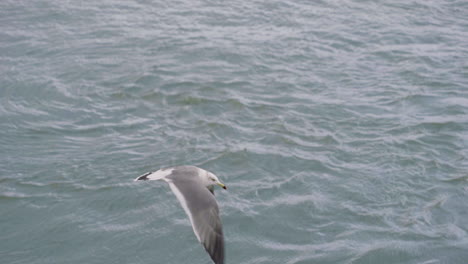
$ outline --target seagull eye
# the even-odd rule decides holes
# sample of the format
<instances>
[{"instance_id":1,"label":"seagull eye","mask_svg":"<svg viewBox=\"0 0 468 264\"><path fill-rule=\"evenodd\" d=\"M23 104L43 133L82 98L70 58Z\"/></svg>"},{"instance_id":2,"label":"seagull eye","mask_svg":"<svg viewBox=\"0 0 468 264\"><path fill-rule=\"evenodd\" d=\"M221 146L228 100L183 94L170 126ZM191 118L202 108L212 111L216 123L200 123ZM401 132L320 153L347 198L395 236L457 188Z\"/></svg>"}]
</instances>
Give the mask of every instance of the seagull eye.
<instances>
[{"instance_id":1,"label":"seagull eye","mask_svg":"<svg viewBox=\"0 0 468 264\"><path fill-rule=\"evenodd\" d=\"M215 181L217 181L213 178L210 180Z\"/></svg>"}]
</instances>

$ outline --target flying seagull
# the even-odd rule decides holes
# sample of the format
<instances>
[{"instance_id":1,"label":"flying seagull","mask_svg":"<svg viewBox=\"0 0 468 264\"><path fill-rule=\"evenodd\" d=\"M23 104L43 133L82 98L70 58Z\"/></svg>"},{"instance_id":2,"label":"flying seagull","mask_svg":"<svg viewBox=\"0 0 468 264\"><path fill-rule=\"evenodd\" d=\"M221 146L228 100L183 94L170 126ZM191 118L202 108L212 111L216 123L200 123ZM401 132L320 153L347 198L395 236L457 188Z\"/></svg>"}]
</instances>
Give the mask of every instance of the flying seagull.
<instances>
[{"instance_id":1,"label":"flying seagull","mask_svg":"<svg viewBox=\"0 0 468 264\"><path fill-rule=\"evenodd\" d=\"M140 180L162 180L167 182L172 191L176 196L189 218L194 232L198 240L204 247L215 264L224 264L224 240L221 221L219 215L219 211L217 203L214 196L214 185L218 185L223 188L227 189L225 185L219 181L216 175L203 169L193 166L177 166L146 173L136 178L135 181Z\"/></svg>"}]
</instances>

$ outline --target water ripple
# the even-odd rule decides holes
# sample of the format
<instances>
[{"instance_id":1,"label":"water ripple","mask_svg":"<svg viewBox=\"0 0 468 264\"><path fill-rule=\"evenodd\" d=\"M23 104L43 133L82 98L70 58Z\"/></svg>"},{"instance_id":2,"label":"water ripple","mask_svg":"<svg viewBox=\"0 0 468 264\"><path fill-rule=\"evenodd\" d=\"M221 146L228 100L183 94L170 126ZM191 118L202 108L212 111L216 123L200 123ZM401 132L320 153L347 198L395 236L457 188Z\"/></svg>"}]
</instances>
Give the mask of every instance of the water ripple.
<instances>
[{"instance_id":1,"label":"water ripple","mask_svg":"<svg viewBox=\"0 0 468 264\"><path fill-rule=\"evenodd\" d=\"M0 253L8 263L139 263L158 262L163 263L210 262L192 234L190 225L176 199L164 183L135 184L132 179L143 172L172 165L193 164L211 170L228 184L229 192L217 191L226 238L228 263L463 263L466 259L468 223L465 202L468 191L467 168L467 55L466 4L462 1L394 1L390 3L362 1L239 1L220 3L214 1L138 2L103 1L92 3L54 1L30 3L8 0L0 2L0 146L0 192L3 238Z\"/></svg>"}]
</instances>

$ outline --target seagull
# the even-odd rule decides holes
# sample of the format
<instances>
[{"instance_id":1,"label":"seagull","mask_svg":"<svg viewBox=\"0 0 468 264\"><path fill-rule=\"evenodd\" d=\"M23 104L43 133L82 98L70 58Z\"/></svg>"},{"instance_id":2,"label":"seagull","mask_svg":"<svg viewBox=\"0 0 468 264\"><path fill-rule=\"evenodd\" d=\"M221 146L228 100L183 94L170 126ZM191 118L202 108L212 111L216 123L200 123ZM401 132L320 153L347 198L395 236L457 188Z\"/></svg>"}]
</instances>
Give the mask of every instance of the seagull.
<instances>
[{"instance_id":1,"label":"seagull","mask_svg":"<svg viewBox=\"0 0 468 264\"><path fill-rule=\"evenodd\" d=\"M216 175L203 169L193 166L177 166L146 173L136 178L135 181L144 180L162 180L167 182L170 188L177 198L188 216L195 234L198 240L203 246L215 264L224 264L224 239L218 206L214 196L214 186L217 185L224 189L228 189L224 184L220 182Z\"/></svg>"}]
</instances>

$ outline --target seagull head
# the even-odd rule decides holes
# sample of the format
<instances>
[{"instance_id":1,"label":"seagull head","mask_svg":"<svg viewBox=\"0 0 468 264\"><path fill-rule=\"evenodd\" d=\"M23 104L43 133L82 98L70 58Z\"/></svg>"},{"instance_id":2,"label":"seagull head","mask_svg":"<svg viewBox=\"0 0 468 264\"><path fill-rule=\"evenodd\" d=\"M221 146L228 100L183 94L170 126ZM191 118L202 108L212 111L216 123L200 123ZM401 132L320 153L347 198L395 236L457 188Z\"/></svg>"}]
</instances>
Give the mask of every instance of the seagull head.
<instances>
[{"instance_id":1,"label":"seagull head","mask_svg":"<svg viewBox=\"0 0 468 264\"><path fill-rule=\"evenodd\" d=\"M217 185L223 188L223 189L227 189L227 187L221 182L220 181L217 176L210 172L206 171L205 171L204 175L201 175L204 181L206 186L209 188L215 185Z\"/></svg>"}]
</instances>

